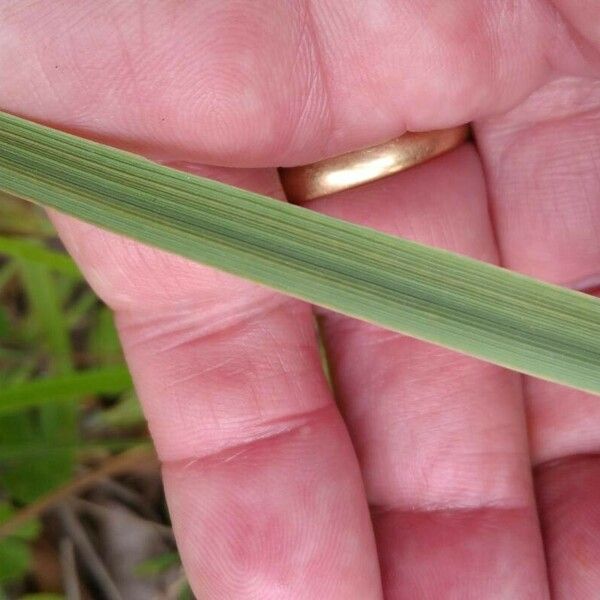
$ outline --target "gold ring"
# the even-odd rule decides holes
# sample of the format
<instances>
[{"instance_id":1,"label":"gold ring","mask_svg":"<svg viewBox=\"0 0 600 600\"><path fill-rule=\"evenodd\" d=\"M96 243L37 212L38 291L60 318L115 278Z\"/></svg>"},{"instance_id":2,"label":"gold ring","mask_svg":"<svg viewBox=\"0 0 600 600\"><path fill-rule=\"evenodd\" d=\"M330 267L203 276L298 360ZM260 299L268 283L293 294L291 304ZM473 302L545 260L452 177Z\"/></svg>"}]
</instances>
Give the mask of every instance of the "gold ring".
<instances>
[{"instance_id":1,"label":"gold ring","mask_svg":"<svg viewBox=\"0 0 600 600\"><path fill-rule=\"evenodd\" d=\"M300 203L364 184L402 171L431 159L456 147L467 139L470 130L468 124L448 129L423 132L410 132L383 144L326 159L310 164L295 167L279 169L280 178L287 197L291 202Z\"/></svg>"}]
</instances>

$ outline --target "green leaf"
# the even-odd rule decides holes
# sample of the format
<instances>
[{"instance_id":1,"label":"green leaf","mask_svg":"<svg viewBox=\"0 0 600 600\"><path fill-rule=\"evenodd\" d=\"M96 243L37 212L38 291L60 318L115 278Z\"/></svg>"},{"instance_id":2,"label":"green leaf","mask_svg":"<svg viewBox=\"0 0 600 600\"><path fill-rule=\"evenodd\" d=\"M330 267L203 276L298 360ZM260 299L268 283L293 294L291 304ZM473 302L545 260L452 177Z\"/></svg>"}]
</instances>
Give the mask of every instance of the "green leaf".
<instances>
[{"instance_id":1,"label":"green leaf","mask_svg":"<svg viewBox=\"0 0 600 600\"><path fill-rule=\"evenodd\" d=\"M177 595L178 600L194 600L194 596L188 582L187 581L183 583L183 584L180 591L179 592L178 597Z\"/></svg>"},{"instance_id":2,"label":"green leaf","mask_svg":"<svg viewBox=\"0 0 600 600\"><path fill-rule=\"evenodd\" d=\"M158 556L148 559L136 566L135 573L139 576L152 576L161 574L172 566L182 564L178 552L167 552Z\"/></svg>"},{"instance_id":3,"label":"green leaf","mask_svg":"<svg viewBox=\"0 0 600 600\"><path fill-rule=\"evenodd\" d=\"M113 313L105 305L96 312L96 321L90 332L89 347L88 349L89 353L96 363L103 364L109 364L122 363L123 359L120 342L114 322Z\"/></svg>"},{"instance_id":4,"label":"green leaf","mask_svg":"<svg viewBox=\"0 0 600 600\"><path fill-rule=\"evenodd\" d=\"M32 541L39 535L41 527L39 521L33 518L32 520L24 524L16 531L12 537L18 538L24 541ZM0 524L1 524L8 520L15 512L14 508L6 502L0 502Z\"/></svg>"},{"instance_id":5,"label":"green leaf","mask_svg":"<svg viewBox=\"0 0 600 600\"><path fill-rule=\"evenodd\" d=\"M9 444L0 443L0 460L9 465L13 463L19 464L23 458L36 459L35 464L51 467L53 462L53 457L57 455L59 460L64 451L68 450L74 453L117 451L149 446L150 442L143 437L133 438L99 439L87 442L80 441L75 445L58 444L50 447L45 442L25 442ZM20 502L28 502L38 497L40 493L30 498L18 495L9 484L6 474L2 473L3 484ZM28 480L31 486L42 487L38 480L42 480L43 476L37 476L31 471ZM44 482L41 493L45 493L58 486L50 487Z\"/></svg>"},{"instance_id":6,"label":"green leaf","mask_svg":"<svg viewBox=\"0 0 600 600\"><path fill-rule=\"evenodd\" d=\"M99 302L97 296L90 290L86 289L81 294L67 309L65 316L70 327L77 326Z\"/></svg>"},{"instance_id":7,"label":"green leaf","mask_svg":"<svg viewBox=\"0 0 600 600\"><path fill-rule=\"evenodd\" d=\"M70 457L74 457L77 449L73 444L52 444L43 439L36 428L29 422L30 428L23 428L23 421L27 421L28 415L18 414L10 420L3 418L1 426L2 432L0 439L1 480L4 491L16 500L22 503L32 502L49 491L63 484L70 476ZM7 429L12 426L15 433L23 432L23 439L17 439L17 434L8 438ZM37 452L32 450L37 447Z\"/></svg>"},{"instance_id":8,"label":"green leaf","mask_svg":"<svg viewBox=\"0 0 600 600\"><path fill-rule=\"evenodd\" d=\"M161 166L131 154L88 141L5 114L0 114L0 187L6 191L130 237L263 284L311 302L508 367L600 394L600 301L586 295L542 283L487 264L330 218L315 212Z\"/></svg>"},{"instance_id":9,"label":"green leaf","mask_svg":"<svg viewBox=\"0 0 600 600\"><path fill-rule=\"evenodd\" d=\"M12 238L0 235L0 255L18 258L43 265L57 272L76 278L81 278L81 273L71 258L64 253L48 249L35 240L29 239Z\"/></svg>"},{"instance_id":10,"label":"green leaf","mask_svg":"<svg viewBox=\"0 0 600 600\"><path fill-rule=\"evenodd\" d=\"M10 538L0 541L0 583L6 583L21 579L28 571L31 558L29 549L26 543L18 539Z\"/></svg>"},{"instance_id":11,"label":"green leaf","mask_svg":"<svg viewBox=\"0 0 600 600\"><path fill-rule=\"evenodd\" d=\"M19 260L21 278L29 306L31 316L35 322L39 341L45 344L53 364L54 370L60 373L68 372L73 369L71 354L71 346L68 328L63 313L63 307L57 292L57 282L48 268L42 265Z\"/></svg>"},{"instance_id":12,"label":"green leaf","mask_svg":"<svg viewBox=\"0 0 600 600\"><path fill-rule=\"evenodd\" d=\"M113 427L126 427L138 425L144 422L144 417L139 400L133 391L128 393L117 403L113 406L98 412L95 416L94 425Z\"/></svg>"},{"instance_id":13,"label":"green leaf","mask_svg":"<svg viewBox=\"0 0 600 600\"><path fill-rule=\"evenodd\" d=\"M88 395L109 394L114 394L126 391L132 387L132 382L127 367L123 365L118 365L76 372L65 375L43 378L0 389L0 414L5 414L23 409L27 407L48 405L63 400L75 397L84 397Z\"/></svg>"},{"instance_id":14,"label":"green leaf","mask_svg":"<svg viewBox=\"0 0 600 600\"><path fill-rule=\"evenodd\" d=\"M52 444L45 439L38 420L33 416L22 411L14 414L3 414L0 419L0 463L2 487L13 499L26 503L32 501L65 481L70 475L70 457L74 455L74 449L60 444L56 441ZM34 456L29 455L27 450L32 445L42 445L46 450Z\"/></svg>"},{"instance_id":15,"label":"green leaf","mask_svg":"<svg viewBox=\"0 0 600 600\"><path fill-rule=\"evenodd\" d=\"M33 520L20 528L15 534L7 538L0 540L0 583L7 583L13 581L17 581L25 575L28 571L31 558L29 549L26 542L35 539L39 533L39 522ZM0 523L5 522L14 513L14 509L5 501L0 504Z\"/></svg>"},{"instance_id":16,"label":"green leaf","mask_svg":"<svg viewBox=\"0 0 600 600\"><path fill-rule=\"evenodd\" d=\"M18 259L20 273L29 306L30 316L34 323L39 344L48 350L49 370L59 376L68 376L73 370L72 350L69 329L65 318L59 290L59 279L48 267L42 264ZM77 427L77 406L67 397L62 397L60 403L55 399L51 402L41 404L31 437L41 436L50 447L59 443L75 443L78 434ZM38 491L43 492L42 482L49 489L66 480L71 476L74 465L74 454L66 448L61 461L58 455L54 456L50 464L44 464L45 460L40 461L35 465L29 465L26 460L20 467L25 473L31 468L43 475L42 479L31 484L40 486ZM15 482L23 479L18 473L14 473Z\"/></svg>"}]
</instances>

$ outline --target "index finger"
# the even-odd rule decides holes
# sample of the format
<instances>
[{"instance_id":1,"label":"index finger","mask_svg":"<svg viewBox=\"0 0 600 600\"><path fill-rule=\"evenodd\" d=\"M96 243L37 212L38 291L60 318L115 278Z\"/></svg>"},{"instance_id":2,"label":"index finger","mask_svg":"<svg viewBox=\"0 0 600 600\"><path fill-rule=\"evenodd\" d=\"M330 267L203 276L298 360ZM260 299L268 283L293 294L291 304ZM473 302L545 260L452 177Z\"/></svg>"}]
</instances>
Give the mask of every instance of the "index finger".
<instances>
[{"instance_id":1,"label":"index finger","mask_svg":"<svg viewBox=\"0 0 600 600\"><path fill-rule=\"evenodd\" d=\"M165 488L176 537L188 577L197 594L212 598L378 598L381 594L378 564L370 518L356 457L322 371L311 306L138 244L57 214L53 217L65 243L103 299L116 310L121 339L163 468ZM274 170L233 175L213 169L210 174L263 192L277 184Z\"/></svg>"},{"instance_id":2,"label":"index finger","mask_svg":"<svg viewBox=\"0 0 600 600\"><path fill-rule=\"evenodd\" d=\"M416 130L448 128L512 106L531 92L546 75L549 63L568 60L573 48L557 35L556 13L542 2L518 3L508 9L504 3L481 3L464 0L449 2L305 2L210 0L199 2L129 2L89 0L47 3L6 0L0 4L0 107L7 110L107 141L161 160L184 160L234 166L276 166L305 163L385 141L409 128Z\"/></svg>"}]
</instances>

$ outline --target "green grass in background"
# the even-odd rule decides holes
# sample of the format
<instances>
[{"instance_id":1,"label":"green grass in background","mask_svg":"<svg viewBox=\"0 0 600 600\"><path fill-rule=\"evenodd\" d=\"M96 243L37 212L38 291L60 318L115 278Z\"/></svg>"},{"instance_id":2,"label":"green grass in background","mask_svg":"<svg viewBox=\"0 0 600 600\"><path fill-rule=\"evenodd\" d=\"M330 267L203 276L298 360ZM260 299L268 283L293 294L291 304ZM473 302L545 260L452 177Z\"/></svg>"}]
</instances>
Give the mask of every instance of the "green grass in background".
<instances>
[{"instance_id":1,"label":"green grass in background","mask_svg":"<svg viewBox=\"0 0 600 600\"><path fill-rule=\"evenodd\" d=\"M62 249L49 222L40 210L22 201L0 194L0 527L30 504L67 484L82 471L81 467L89 456L110 457L115 451L148 444L145 425L122 354L111 312L100 302L85 283L77 267ZM54 594L24 594L26 576L32 565L32 546L42 530L42 521L36 517L7 537L0 538L0 598L61 598Z\"/></svg>"}]
</instances>

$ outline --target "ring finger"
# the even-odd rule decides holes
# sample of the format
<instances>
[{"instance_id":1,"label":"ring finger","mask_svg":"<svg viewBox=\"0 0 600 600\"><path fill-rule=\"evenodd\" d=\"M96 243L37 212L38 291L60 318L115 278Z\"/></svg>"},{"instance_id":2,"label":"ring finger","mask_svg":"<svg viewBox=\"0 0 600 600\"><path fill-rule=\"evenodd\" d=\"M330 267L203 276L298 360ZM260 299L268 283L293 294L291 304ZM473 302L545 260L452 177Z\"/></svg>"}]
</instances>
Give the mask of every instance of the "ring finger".
<instances>
[{"instance_id":1,"label":"ring finger","mask_svg":"<svg viewBox=\"0 0 600 600\"><path fill-rule=\"evenodd\" d=\"M324 312L323 327L335 385L360 460L377 537L385 593L388 598L442 597L448 598L485 597L545 598L548 594L544 558L533 493L520 376L494 366L341 316ZM486 191L479 160L472 145L465 146L406 172L337 195L313 201L308 205L315 210L492 262L498 258L487 208Z\"/></svg>"}]
</instances>

